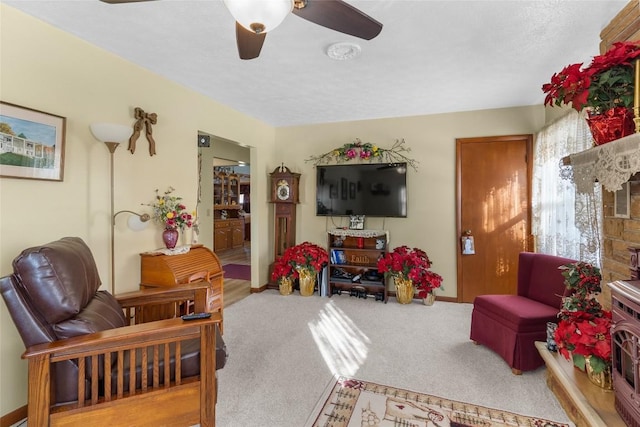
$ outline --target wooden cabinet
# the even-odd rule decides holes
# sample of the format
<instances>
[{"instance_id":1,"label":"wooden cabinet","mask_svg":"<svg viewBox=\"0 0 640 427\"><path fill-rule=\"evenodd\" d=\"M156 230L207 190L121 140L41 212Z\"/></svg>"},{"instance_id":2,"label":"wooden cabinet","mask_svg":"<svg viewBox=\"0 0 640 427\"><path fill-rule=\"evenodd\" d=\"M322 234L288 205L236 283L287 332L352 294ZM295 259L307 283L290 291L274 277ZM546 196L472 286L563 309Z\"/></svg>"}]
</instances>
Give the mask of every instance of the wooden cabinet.
<instances>
[{"instance_id":1,"label":"wooden cabinet","mask_svg":"<svg viewBox=\"0 0 640 427\"><path fill-rule=\"evenodd\" d=\"M240 175L222 169L214 170L214 250L218 252L233 248L242 247L245 239L244 230L244 220L241 215L242 205L240 205Z\"/></svg>"},{"instance_id":2,"label":"wooden cabinet","mask_svg":"<svg viewBox=\"0 0 640 427\"><path fill-rule=\"evenodd\" d=\"M377 300L388 301L387 285L383 275L377 272L377 260L388 252L388 235L387 231L369 230L347 230L337 229L328 231L328 249L330 260L328 272L329 296L346 292L350 295L365 298L372 296Z\"/></svg>"},{"instance_id":3,"label":"wooden cabinet","mask_svg":"<svg viewBox=\"0 0 640 427\"><path fill-rule=\"evenodd\" d=\"M215 253L202 245L192 245L188 253L173 255L166 255L160 252L151 252L141 253L141 288L170 287L199 280L203 277L209 276L210 288L207 295L207 311L218 311L222 314L224 306L223 299L223 274L221 262Z\"/></svg>"},{"instance_id":4,"label":"wooden cabinet","mask_svg":"<svg viewBox=\"0 0 640 427\"><path fill-rule=\"evenodd\" d=\"M243 218L234 218L225 220L219 219L214 219L214 250L217 252L233 248L242 247L244 243L244 222Z\"/></svg>"},{"instance_id":5,"label":"wooden cabinet","mask_svg":"<svg viewBox=\"0 0 640 427\"><path fill-rule=\"evenodd\" d=\"M231 230L231 246L235 248L235 247L239 247L243 246L244 240L244 223L243 219L233 220L229 221Z\"/></svg>"}]
</instances>

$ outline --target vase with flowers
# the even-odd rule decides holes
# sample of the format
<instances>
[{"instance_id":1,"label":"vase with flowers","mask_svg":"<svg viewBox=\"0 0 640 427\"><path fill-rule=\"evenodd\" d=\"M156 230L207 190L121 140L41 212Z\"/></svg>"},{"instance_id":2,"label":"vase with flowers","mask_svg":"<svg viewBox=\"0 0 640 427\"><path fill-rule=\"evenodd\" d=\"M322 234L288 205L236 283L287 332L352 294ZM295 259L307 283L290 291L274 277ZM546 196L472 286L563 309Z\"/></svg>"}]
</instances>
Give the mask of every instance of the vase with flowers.
<instances>
[{"instance_id":1,"label":"vase with flowers","mask_svg":"<svg viewBox=\"0 0 640 427\"><path fill-rule=\"evenodd\" d=\"M561 310L558 316L560 320L554 336L558 351L568 360L572 360L575 366L582 370L586 370L589 379L598 386L608 389L612 388L611 375L611 312L603 309L596 297L601 291L601 274L598 268L588 263L582 262L564 264L561 268L569 295L563 297Z\"/></svg>"},{"instance_id":2,"label":"vase with flowers","mask_svg":"<svg viewBox=\"0 0 640 427\"><path fill-rule=\"evenodd\" d=\"M571 64L552 76L550 83L546 83L541 88L546 95L544 105L554 105L570 104L575 110L580 111L584 108L588 108L588 116L587 121L596 145L600 145L634 133L633 112L632 108L637 101L634 96L634 62L640 58L640 42L616 42L608 51L601 55L595 56L589 66L583 67L583 63Z\"/></svg>"},{"instance_id":3,"label":"vase with flowers","mask_svg":"<svg viewBox=\"0 0 640 427\"><path fill-rule=\"evenodd\" d=\"M153 202L147 205L153 207L153 213L152 218L157 222L164 226L163 236L163 241L168 250L175 248L178 238L178 229L183 230L189 228L193 225L193 215L186 211L186 207L182 202L182 198L171 194L176 190L172 187L170 187L161 195L158 189L155 190L156 196Z\"/></svg>"},{"instance_id":4,"label":"vase with flowers","mask_svg":"<svg viewBox=\"0 0 640 427\"><path fill-rule=\"evenodd\" d=\"M434 290L441 287L442 281L442 277L438 274L430 270L432 263L425 252L423 250L416 248L411 249L406 246L401 246L396 248L379 259L377 263L378 273L384 273L385 277L393 277L396 290L396 298L399 303L404 304L412 303L417 288L419 298L426 299L425 304L430 306Z\"/></svg>"},{"instance_id":5,"label":"vase with flowers","mask_svg":"<svg viewBox=\"0 0 640 427\"><path fill-rule=\"evenodd\" d=\"M303 243L287 248L281 257L276 260L272 274L272 280L276 281L280 284L290 279L298 279L301 296L311 296L314 292L317 274L328 264L328 254L325 249L311 242L303 242Z\"/></svg>"}]
</instances>

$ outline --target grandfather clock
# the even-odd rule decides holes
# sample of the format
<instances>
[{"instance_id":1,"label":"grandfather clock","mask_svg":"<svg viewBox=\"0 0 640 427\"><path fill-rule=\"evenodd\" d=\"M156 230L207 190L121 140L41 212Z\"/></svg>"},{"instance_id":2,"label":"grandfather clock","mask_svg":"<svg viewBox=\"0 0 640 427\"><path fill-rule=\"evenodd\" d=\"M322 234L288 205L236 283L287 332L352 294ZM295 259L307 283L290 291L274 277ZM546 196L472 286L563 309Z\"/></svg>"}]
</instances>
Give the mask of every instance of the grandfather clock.
<instances>
[{"instance_id":1,"label":"grandfather clock","mask_svg":"<svg viewBox=\"0 0 640 427\"><path fill-rule=\"evenodd\" d=\"M288 247L295 245L296 221L296 204L299 203L299 193L298 191L300 174L293 173L283 164L270 174L271 198L270 202L275 204L275 259L281 256Z\"/></svg>"}]
</instances>

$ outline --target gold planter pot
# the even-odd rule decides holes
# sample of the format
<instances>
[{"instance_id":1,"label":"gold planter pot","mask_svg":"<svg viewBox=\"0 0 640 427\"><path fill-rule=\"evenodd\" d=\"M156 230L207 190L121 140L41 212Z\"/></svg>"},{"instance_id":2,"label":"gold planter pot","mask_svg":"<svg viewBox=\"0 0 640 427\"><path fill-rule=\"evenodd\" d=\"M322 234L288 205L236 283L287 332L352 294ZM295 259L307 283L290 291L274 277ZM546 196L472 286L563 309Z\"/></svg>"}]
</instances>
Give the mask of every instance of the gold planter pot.
<instances>
[{"instance_id":1,"label":"gold planter pot","mask_svg":"<svg viewBox=\"0 0 640 427\"><path fill-rule=\"evenodd\" d=\"M599 373L594 373L590 363L591 356L587 356L585 359L585 367L587 375L590 381L594 384L606 390L613 390L613 385L611 367Z\"/></svg>"},{"instance_id":2,"label":"gold planter pot","mask_svg":"<svg viewBox=\"0 0 640 427\"><path fill-rule=\"evenodd\" d=\"M427 306L431 306L435 303L436 297L434 292L429 292L425 298L423 298L423 304Z\"/></svg>"},{"instance_id":3,"label":"gold planter pot","mask_svg":"<svg viewBox=\"0 0 640 427\"><path fill-rule=\"evenodd\" d=\"M316 274L315 270L303 269L298 269L299 279L300 296L312 296L314 293L315 284L316 280Z\"/></svg>"},{"instance_id":4,"label":"gold planter pot","mask_svg":"<svg viewBox=\"0 0 640 427\"><path fill-rule=\"evenodd\" d=\"M292 293L293 289L293 281L291 277L283 277L279 279L279 291L281 295L289 295Z\"/></svg>"},{"instance_id":5,"label":"gold planter pot","mask_svg":"<svg viewBox=\"0 0 640 427\"><path fill-rule=\"evenodd\" d=\"M399 304L408 304L412 302L415 294L415 289L412 280L401 276L403 277L396 277L394 278L396 293L396 298Z\"/></svg>"}]
</instances>

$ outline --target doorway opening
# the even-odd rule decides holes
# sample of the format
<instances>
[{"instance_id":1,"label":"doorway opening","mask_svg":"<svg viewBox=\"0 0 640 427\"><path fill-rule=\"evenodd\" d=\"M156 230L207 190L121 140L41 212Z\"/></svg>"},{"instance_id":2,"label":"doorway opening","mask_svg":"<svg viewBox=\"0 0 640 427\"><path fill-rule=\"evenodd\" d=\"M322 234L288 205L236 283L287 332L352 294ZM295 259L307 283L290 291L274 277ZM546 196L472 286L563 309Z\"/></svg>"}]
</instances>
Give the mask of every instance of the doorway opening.
<instances>
[{"instance_id":1,"label":"doorway opening","mask_svg":"<svg viewBox=\"0 0 640 427\"><path fill-rule=\"evenodd\" d=\"M208 136L209 146L199 145L199 176L200 182L198 210L201 243L213 249L220 260L224 271L225 293L224 299L226 306L250 294L251 286L251 190L250 148L238 143L200 132L199 141L203 135Z\"/></svg>"}]
</instances>

